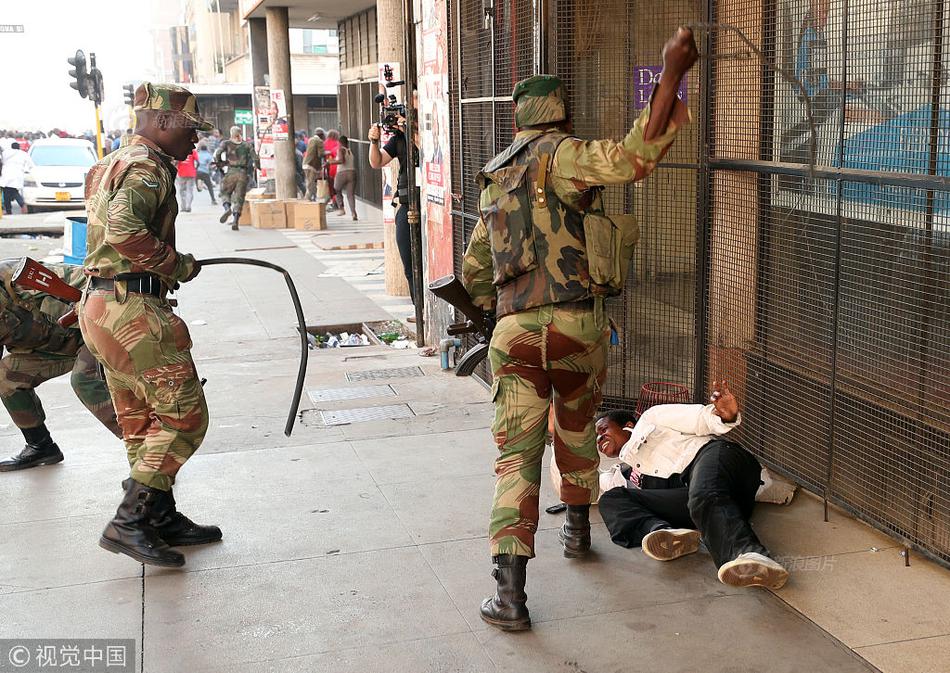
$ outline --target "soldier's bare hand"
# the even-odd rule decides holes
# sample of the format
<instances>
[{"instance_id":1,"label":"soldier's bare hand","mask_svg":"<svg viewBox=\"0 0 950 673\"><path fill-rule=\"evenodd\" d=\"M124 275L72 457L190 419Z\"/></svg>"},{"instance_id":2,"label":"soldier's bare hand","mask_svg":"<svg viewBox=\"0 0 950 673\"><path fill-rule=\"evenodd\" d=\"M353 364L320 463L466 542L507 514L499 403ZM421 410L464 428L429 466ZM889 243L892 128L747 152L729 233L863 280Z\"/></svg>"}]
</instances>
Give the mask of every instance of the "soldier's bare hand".
<instances>
[{"instance_id":1,"label":"soldier's bare hand","mask_svg":"<svg viewBox=\"0 0 950 673\"><path fill-rule=\"evenodd\" d=\"M370 141L379 141L381 134L380 128L375 124L370 127L367 136Z\"/></svg>"},{"instance_id":2,"label":"soldier's bare hand","mask_svg":"<svg viewBox=\"0 0 950 673\"><path fill-rule=\"evenodd\" d=\"M679 27L676 32L666 43L663 49L664 72L668 73L674 77L677 84L680 79L698 59L698 50L691 30L684 27Z\"/></svg>"},{"instance_id":3,"label":"soldier's bare hand","mask_svg":"<svg viewBox=\"0 0 950 673\"><path fill-rule=\"evenodd\" d=\"M715 407L714 413L719 416L725 423L731 423L735 421L738 416L739 410L738 401L729 388L726 380L720 381L713 381L713 391L710 397L710 401Z\"/></svg>"}]
</instances>

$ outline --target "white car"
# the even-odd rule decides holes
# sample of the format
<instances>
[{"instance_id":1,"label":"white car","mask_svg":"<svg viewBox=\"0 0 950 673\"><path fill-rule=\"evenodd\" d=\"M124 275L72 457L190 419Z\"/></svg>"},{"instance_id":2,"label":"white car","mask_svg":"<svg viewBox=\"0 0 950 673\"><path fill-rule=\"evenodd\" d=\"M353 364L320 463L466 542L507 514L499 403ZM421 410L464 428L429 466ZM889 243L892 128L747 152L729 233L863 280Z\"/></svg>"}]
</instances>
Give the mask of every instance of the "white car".
<instances>
[{"instance_id":1,"label":"white car","mask_svg":"<svg viewBox=\"0 0 950 673\"><path fill-rule=\"evenodd\" d=\"M23 195L27 211L32 212L47 208L53 209L80 208L84 207L84 185L86 173L97 160L94 145L87 140L67 138L48 138L36 140L30 147L29 155L35 165L34 169L25 176Z\"/></svg>"}]
</instances>

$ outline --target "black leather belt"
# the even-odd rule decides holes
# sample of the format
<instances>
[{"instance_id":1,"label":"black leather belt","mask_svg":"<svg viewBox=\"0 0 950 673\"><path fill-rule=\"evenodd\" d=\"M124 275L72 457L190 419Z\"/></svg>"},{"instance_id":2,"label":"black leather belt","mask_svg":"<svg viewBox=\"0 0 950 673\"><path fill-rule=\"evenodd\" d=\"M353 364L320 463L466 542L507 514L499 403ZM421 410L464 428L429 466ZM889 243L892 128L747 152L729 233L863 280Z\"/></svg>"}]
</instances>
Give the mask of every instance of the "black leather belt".
<instances>
[{"instance_id":1,"label":"black leather belt","mask_svg":"<svg viewBox=\"0 0 950 673\"><path fill-rule=\"evenodd\" d=\"M90 290L104 289L109 290L114 290L115 281L125 282L127 292L154 295L152 296L160 297L162 293L163 284L160 278L151 274L120 274L114 278L90 277L89 286Z\"/></svg>"},{"instance_id":2,"label":"black leather belt","mask_svg":"<svg viewBox=\"0 0 950 673\"><path fill-rule=\"evenodd\" d=\"M595 307L596 297L589 297L584 299L568 302L562 302L555 305L558 308L563 308L581 310L593 310Z\"/></svg>"}]
</instances>

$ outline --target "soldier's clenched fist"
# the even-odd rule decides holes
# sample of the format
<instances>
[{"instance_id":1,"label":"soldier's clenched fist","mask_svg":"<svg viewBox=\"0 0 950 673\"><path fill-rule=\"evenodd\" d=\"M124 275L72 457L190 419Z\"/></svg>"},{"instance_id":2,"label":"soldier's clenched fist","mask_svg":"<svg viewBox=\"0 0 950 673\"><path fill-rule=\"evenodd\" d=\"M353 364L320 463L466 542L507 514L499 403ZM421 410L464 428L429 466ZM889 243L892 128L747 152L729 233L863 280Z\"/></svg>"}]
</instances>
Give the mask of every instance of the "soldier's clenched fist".
<instances>
[{"instance_id":1,"label":"soldier's clenched fist","mask_svg":"<svg viewBox=\"0 0 950 673\"><path fill-rule=\"evenodd\" d=\"M664 71L669 73L679 79L698 60L698 52L692 31L684 27L679 27L676 32L665 44L663 50Z\"/></svg>"}]
</instances>

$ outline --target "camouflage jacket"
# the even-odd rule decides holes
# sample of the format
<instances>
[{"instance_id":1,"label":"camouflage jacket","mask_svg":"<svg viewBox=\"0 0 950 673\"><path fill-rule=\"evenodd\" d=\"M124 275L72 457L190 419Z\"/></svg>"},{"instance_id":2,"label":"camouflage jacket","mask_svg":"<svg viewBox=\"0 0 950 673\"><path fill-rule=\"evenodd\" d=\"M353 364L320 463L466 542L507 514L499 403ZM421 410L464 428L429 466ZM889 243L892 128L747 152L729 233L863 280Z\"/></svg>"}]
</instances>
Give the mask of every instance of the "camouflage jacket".
<instances>
[{"instance_id":1,"label":"camouflage jacket","mask_svg":"<svg viewBox=\"0 0 950 673\"><path fill-rule=\"evenodd\" d=\"M56 321L71 308L69 304L42 292L17 287L12 284L12 277L21 261L20 257L0 261L0 281L2 285L0 292L0 344L12 352L26 352L39 351L69 356L75 355L83 343L78 326L65 328L59 326ZM73 287L81 288L87 281L81 267L63 264L45 264L48 268Z\"/></svg>"},{"instance_id":2,"label":"camouflage jacket","mask_svg":"<svg viewBox=\"0 0 950 673\"><path fill-rule=\"evenodd\" d=\"M152 273L164 278L169 287L191 276L195 262L191 255L178 253L175 249L175 221L178 211L174 185L176 171L171 158L150 141L138 135L132 135L126 143L93 166L86 177L85 196L88 216L87 255L84 264L86 274L109 278L122 273Z\"/></svg>"},{"instance_id":3,"label":"camouflage jacket","mask_svg":"<svg viewBox=\"0 0 950 673\"><path fill-rule=\"evenodd\" d=\"M311 137L307 145L306 151L303 158L303 163L306 168L308 166L318 171L322 170L324 159L324 141L317 135Z\"/></svg>"},{"instance_id":4,"label":"camouflage jacket","mask_svg":"<svg viewBox=\"0 0 950 673\"><path fill-rule=\"evenodd\" d=\"M596 294L589 275L583 219L586 213L603 213L600 186L626 183L643 179L651 173L690 116L685 106L678 100L666 133L649 142L642 138L651 111L649 105L622 141L604 140L585 141L553 131L525 130L516 134L513 144L487 165L478 176L479 184L483 189L480 201L481 216L473 232L463 259L463 282L476 304L486 310L495 310L498 316L546 304L580 300ZM532 213L523 231L511 231L512 213L498 213L493 206L523 171L528 182L529 203L523 201L518 208ZM536 191L541 154L552 155L542 195Z\"/></svg>"},{"instance_id":5,"label":"camouflage jacket","mask_svg":"<svg viewBox=\"0 0 950 673\"><path fill-rule=\"evenodd\" d=\"M237 143L229 139L221 142L214 155L215 161L219 163L224 162L229 168L229 170L242 170L249 173L258 165L259 160L252 144L248 142L243 142Z\"/></svg>"}]
</instances>

